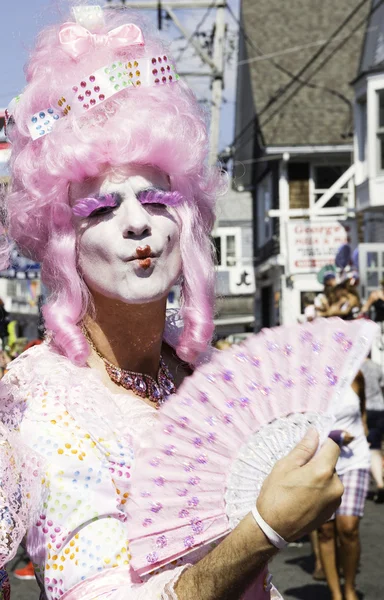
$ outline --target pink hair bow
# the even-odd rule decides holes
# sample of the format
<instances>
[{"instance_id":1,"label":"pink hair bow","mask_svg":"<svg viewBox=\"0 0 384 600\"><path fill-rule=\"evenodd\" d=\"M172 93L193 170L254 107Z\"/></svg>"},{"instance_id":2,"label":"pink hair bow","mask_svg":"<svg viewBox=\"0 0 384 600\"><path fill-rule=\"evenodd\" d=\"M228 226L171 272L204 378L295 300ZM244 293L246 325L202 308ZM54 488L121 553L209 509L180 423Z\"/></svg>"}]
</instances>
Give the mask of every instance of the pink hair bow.
<instances>
[{"instance_id":1,"label":"pink hair bow","mask_svg":"<svg viewBox=\"0 0 384 600\"><path fill-rule=\"evenodd\" d=\"M64 51L73 58L76 59L93 48L100 46L107 46L112 49L124 48L133 45L144 45L144 38L141 29L133 23L123 25L116 28L105 34L93 34L81 25L73 23L66 23L61 26L59 34L59 40Z\"/></svg>"}]
</instances>

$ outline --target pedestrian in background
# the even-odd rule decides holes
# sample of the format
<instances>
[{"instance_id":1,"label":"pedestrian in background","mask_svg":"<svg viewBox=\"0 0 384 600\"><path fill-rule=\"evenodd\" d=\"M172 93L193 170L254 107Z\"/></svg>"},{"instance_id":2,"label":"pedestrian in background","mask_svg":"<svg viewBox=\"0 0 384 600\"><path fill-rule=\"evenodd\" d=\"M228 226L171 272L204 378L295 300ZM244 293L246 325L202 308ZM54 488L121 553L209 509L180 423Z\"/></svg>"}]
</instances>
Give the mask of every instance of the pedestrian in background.
<instances>
[{"instance_id":1,"label":"pedestrian in background","mask_svg":"<svg viewBox=\"0 0 384 600\"><path fill-rule=\"evenodd\" d=\"M315 298L314 303L316 310L316 315L320 317L327 316L327 313L332 302L332 292L337 283L336 275L334 271L326 271L323 277L323 284L324 288L322 293L318 294Z\"/></svg>"},{"instance_id":2,"label":"pedestrian in background","mask_svg":"<svg viewBox=\"0 0 384 600\"><path fill-rule=\"evenodd\" d=\"M319 529L319 543L321 559L327 581L333 600L358 600L355 588L355 579L359 562L360 552L359 524L364 512L364 507L369 483L370 453L368 443L366 439L366 426L364 377L360 372L349 389L340 399L336 419L334 434L338 434L338 441L341 448L341 454L336 466L336 471L345 487L341 505L331 519ZM345 583L343 596L340 583L337 556L337 539L340 544L340 559L342 564Z\"/></svg>"},{"instance_id":3,"label":"pedestrian in background","mask_svg":"<svg viewBox=\"0 0 384 600\"><path fill-rule=\"evenodd\" d=\"M364 314L368 315L376 322L384 322L384 279L380 281L380 288L370 293L369 297L362 307L361 312Z\"/></svg>"},{"instance_id":4,"label":"pedestrian in background","mask_svg":"<svg viewBox=\"0 0 384 600\"><path fill-rule=\"evenodd\" d=\"M365 380L365 387L368 433L368 441L370 445L371 463L371 472L377 488L377 492L374 498L376 503L384 503L383 459L382 454L382 443L384 435L384 399L382 389L384 386L384 373L382 367L373 361L368 357L361 367Z\"/></svg>"}]
</instances>

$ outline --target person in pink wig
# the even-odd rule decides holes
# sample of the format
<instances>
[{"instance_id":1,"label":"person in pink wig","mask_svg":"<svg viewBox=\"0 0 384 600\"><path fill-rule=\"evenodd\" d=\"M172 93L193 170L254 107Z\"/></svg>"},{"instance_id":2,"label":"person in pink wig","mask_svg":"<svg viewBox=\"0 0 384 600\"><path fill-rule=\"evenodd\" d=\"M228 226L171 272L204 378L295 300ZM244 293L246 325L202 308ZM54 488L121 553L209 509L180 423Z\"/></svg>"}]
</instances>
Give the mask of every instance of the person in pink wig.
<instances>
[{"instance_id":1,"label":"person in pink wig","mask_svg":"<svg viewBox=\"0 0 384 600\"><path fill-rule=\"evenodd\" d=\"M311 430L297 448L276 465L263 487L257 505L265 526L258 525L251 513L222 542L199 549L142 579L130 566L130 490L134 482L134 449L149 443L158 408L198 363L209 355L214 313L214 273L210 233L214 223L214 199L225 188L219 169L207 167L208 147L206 119L192 92L180 78L164 43L131 12L77 6L65 22L42 31L26 68L27 86L7 112L8 134L12 144L11 183L5 206L7 232L23 254L41 263L41 275L49 294L43 310L48 335L45 342L28 350L12 363L1 385L2 436L17 440L22 458L14 463L23 473L9 510L11 524L1 562L8 560L27 527L26 548L34 564L37 579L45 600L137 600L144 599L213 600L278 597L263 572L280 539L291 541L324 522L340 503L342 487L334 471L339 449L330 439L315 456L319 437ZM177 281L181 288L181 316L166 314L167 294ZM11 472L3 489L13 488Z\"/></svg>"}]
</instances>

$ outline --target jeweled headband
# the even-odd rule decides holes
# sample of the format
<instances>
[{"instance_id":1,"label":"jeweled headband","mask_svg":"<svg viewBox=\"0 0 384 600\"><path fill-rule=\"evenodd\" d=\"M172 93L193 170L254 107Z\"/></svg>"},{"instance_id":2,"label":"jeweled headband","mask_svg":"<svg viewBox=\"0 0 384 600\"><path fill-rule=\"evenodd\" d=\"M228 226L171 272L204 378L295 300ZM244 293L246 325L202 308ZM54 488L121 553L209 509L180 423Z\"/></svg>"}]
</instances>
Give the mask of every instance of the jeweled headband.
<instances>
[{"instance_id":1,"label":"jeweled headband","mask_svg":"<svg viewBox=\"0 0 384 600\"><path fill-rule=\"evenodd\" d=\"M70 114L79 117L83 115L93 108L98 106L124 89L154 86L159 86L176 82L179 78L174 64L165 54L146 58L139 58L122 61L117 60L110 64L103 66L74 84L70 90L66 90L58 99L57 105L42 109L31 116L28 125L31 138L35 140L48 134L53 130L58 120ZM75 60L83 54L101 45L106 45L117 50L134 45L144 46L144 39L141 29L133 24L122 25L106 34L92 33L79 23L66 23L60 28L59 39L63 50ZM13 122L13 112L15 104L20 100L21 96L17 96L10 104L5 113L7 127Z\"/></svg>"}]
</instances>

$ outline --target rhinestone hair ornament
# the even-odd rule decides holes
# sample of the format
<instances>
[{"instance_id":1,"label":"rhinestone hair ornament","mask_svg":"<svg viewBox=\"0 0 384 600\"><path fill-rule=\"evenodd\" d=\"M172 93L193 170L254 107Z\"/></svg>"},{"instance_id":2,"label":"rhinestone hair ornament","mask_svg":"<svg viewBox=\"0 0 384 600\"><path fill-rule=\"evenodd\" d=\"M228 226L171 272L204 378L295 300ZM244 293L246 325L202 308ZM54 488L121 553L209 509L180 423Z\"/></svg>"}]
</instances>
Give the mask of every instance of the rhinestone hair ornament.
<instances>
[{"instance_id":1,"label":"rhinestone hair ornament","mask_svg":"<svg viewBox=\"0 0 384 600\"><path fill-rule=\"evenodd\" d=\"M124 89L164 85L176 82L180 79L174 63L164 55L147 58L139 58L126 61L117 60L98 69L74 84L71 88L64 91L57 101L57 105L44 108L31 116L28 123L28 128L32 141L51 133L59 120L70 114L77 118L82 116L95 107L100 105ZM64 23L59 30L59 39L62 49L75 61L84 54L91 51L102 44L116 50L134 46L145 46L142 30L133 23L125 24L110 31L106 34L93 33L83 25L99 30L104 22L101 6L86 6L72 9L77 23ZM13 110L15 103L15 98L10 104L6 112L6 124L8 128L14 123ZM17 102L22 97L18 95Z\"/></svg>"}]
</instances>

